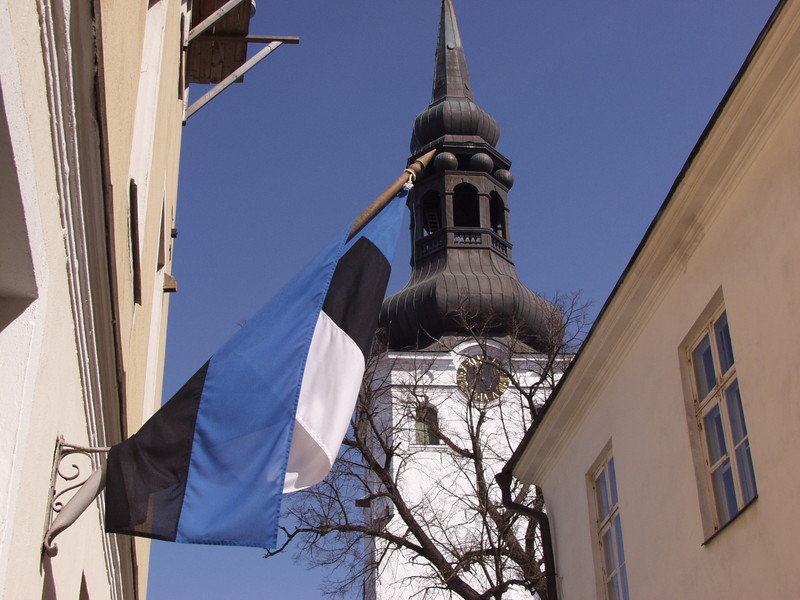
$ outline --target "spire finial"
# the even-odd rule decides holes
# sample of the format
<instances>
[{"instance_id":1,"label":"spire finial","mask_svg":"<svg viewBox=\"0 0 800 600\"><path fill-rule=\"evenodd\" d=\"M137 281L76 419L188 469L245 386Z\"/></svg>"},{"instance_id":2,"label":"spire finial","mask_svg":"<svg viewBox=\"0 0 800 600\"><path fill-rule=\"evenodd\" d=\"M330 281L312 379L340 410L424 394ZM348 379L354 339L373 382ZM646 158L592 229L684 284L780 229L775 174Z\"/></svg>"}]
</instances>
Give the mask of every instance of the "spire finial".
<instances>
[{"instance_id":1,"label":"spire finial","mask_svg":"<svg viewBox=\"0 0 800 600\"><path fill-rule=\"evenodd\" d=\"M438 42L436 53L436 63L431 104L432 105L446 98L465 98L469 100L474 100L467 64L452 0L443 0L442 3Z\"/></svg>"},{"instance_id":2,"label":"spire finial","mask_svg":"<svg viewBox=\"0 0 800 600\"><path fill-rule=\"evenodd\" d=\"M432 98L429 107L417 116L412 134L411 147L412 155L425 152L443 141L468 144L484 143L494 147L499 139L500 132L498 123L475 103L464 51L462 44L452 0L442 0Z\"/></svg>"}]
</instances>

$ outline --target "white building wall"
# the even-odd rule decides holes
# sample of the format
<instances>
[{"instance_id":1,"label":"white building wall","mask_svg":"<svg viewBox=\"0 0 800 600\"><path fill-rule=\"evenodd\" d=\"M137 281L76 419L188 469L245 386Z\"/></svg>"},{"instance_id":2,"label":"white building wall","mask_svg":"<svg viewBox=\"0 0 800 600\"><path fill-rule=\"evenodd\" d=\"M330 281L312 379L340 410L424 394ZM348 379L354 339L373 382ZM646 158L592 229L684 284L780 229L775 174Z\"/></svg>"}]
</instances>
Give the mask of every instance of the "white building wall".
<instances>
[{"instance_id":1,"label":"white building wall","mask_svg":"<svg viewBox=\"0 0 800 600\"><path fill-rule=\"evenodd\" d=\"M386 378L376 377L383 385L380 414L393 436L391 441L399 447L398 454L404 458L393 462L393 472L406 502L421 519L428 522L426 529L441 547L471 545L481 549L484 535L478 516L474 469L467 460L458 459L446 445L420 446L416 444L414 396L427 398L429 404L437 409L440 429L464 447L469 447L467 396L458 388L456 376L458 365L467 357L481 354L481 347L475 341L466 341L449 351L408 353L391 352L382 362L379 372L386 373ZM445 590L424 589L438 584L432 579L435 575L429 566L412 552L387 546L381 539L371 544L375 556L384 556L379 567L365 582L365 600L396 600L408 598L448 599L454 596ZM498 403L489 409L481 437L491 484L530 424L529 412L519 407L523 396L510 385ZM498 342L488 342L488 352L519 376L522 387L531 385L537 372L537 356L516 355L509 361L508 350ZM378 499L367 510L368 518L379 519L389 514L388 531L405 536L406 526L385 499ZM472 573L459 573L469 582L483 590L487 585L476 568ZM530 598L529 594L508 592L505 598ZM539 402L543 401L547 391L542 389ZM495 486L496 502L500 502L499 491Z\"/></svg>"},{"instance_id":2,"label":"white building wall","mask_svg":"<svg viewBox=\"0 0 800 600\"><path fill-rule=\"evenodd\" d=\"M738 86L603 315L516 468L517 478L543 486L552 525L562 600L606 597L600 585L600 559L590 507L593 502L589 477L596 459L609 447L614 456L631 597L652 599L793 598L800 586L794 551L800 531L795 512L800 486L798 471L800 410L797 399L800 383L795 347L800 334L800 269L800 141L800 2L790 2ZM714 536L701 433L696 426L686 349L703 316L723 304L727 312L759 497Z\"/></svg>"},{"instance_id":3,"label":"white building wall","mask_svg":"<svg viewBox=\"0 0 800 600\"><path fill-rule=\"evenodd\" d=\"M14 517L18 504L18 490L22 484L31 412L34 402L37 378L42 367L40 351L48 319L61 317L63 322L70 323L68 298L62 315L49 309L45 299L59 287L57 282L51 282L51 260L63 245L57 204L53 203L52 210L40 212L39 198L55 198L52 170L45 169L50 146L47 100L43 88L42 55L25 48L20 42L38 36L36 7L34 3L0 4L0 65L5 127L7 131L2 166L4 227L14 227L19 243L10 249L4 244L4 251L15 254L27 251L29 256L13 265L3 260L3 267L14 271L11 279L17 278L18 269L30 269L34 277L34 290L23 294L30 303L21 314L14 310L15 318L0 331L0 374L3 384L0 394L0 409L3 413L0 437L0 587L6 579L12 538L17 531L29 532L41 529L41 524L19 523ZM24 300L4 295L0 301L6 306ZM22 218L11 223L7 215L18 208ZM74 376L63 374L65 388ZM52 455L52 445L44 450ZM64 292L63 276L60 288ZM46 491L42 505L46 505Z\"/></svg>"}]
</instances>

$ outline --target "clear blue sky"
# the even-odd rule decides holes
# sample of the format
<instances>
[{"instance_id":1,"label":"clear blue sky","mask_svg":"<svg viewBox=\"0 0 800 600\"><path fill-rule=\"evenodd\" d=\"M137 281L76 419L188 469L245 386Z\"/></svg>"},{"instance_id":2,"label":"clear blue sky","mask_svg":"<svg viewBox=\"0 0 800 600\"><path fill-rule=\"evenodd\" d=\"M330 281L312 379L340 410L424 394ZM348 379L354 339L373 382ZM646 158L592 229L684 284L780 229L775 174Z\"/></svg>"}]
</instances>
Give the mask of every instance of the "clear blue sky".
<instances>
[{"instance_id":1,"label":"clear blue sky","mask_svg":"<svg viewBox=\"0 0 800 600\"><path fill-rule=\"evenodd\" d=\"M250 33L301 36L301 45L281 47L253 71L190 119L184 131L173 273L181 290L171 298L164 392L168 398L209 356L325 243L372 201L405 168L413 119L430 101L439 0L363 1L298 0L278 3L261 0ZM581 289L599 311L771 12L777 0L642 0L542 2L538 0L456 1L456 9L477 102L500 122L502 134L497 148L511 160L516 183L510 194L512 251L522 283L543 294ZM152 551L148 600L284 599L316 600L321 572L309 572L290 555L265 561L259 549L193 546L155 542ZM395 258L390 293L402 287L409 275L409 244L405 235Z\"/></svg>"}]
</instances>

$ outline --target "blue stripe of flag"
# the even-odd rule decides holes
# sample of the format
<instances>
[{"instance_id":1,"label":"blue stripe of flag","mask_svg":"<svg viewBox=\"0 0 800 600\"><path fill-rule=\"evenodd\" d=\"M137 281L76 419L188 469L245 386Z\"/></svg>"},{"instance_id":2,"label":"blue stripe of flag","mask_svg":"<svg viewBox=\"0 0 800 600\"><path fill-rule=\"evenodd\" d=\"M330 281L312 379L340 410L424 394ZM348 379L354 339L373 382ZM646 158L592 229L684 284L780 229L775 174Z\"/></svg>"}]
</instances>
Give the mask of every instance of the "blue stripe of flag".
<instances>
[{"instance_id":1,"label":"blue stripe of flag","mask_svg":"<svg viewBox=\"0 0 800 600\"><path fill-rule=\"evenodd\" d=\"M275 547L284 478L294 424L294 418L307 354L318 316L339 257L361 236L368 238L389 258L393 255L403 211L403 202L398 197L346 245L344 235L328 246L211 358L197 414L187 481L175 541L194 543Z\"/></svg>"}]
</instances>

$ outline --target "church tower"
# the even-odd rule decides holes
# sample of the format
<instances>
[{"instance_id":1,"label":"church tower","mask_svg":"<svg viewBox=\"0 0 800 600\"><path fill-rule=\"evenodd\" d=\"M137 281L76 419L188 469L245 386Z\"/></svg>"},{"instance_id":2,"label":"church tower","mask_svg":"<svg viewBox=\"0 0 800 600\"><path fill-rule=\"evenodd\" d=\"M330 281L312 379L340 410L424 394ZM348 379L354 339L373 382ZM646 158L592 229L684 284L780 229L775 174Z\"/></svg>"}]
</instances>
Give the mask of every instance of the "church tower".
<instances>
[{"instance_id":1,"label":"church tower","mask_svg":"<svg viewBox=\"0 0 800 600\"><path fill-rule=\"evenodd\" d=\"M495 147L500 135L499 123L476 104L452 1L443 1L436 56L431 105L415 118L411 142L411 162L432 149L438 150L431 166L418 177L409 200L412 240L411 279L401 291L386 300L381 315L381 325L386 329L388 345L393 349L422 349L445 335L464 334L465 317L474 323L477 318L484 333L510 334L512 330L533 348L543 350L552 332L552 307L518 280L512 257L508 196L514 181L509 169L511 164Z\"/></svg>"},{"instance_id":2,"label":"church tower","mask_svg":"<svg viewBox=\"0 0 800 600\"><path fill-rule=\"evenodd\" d=\"M513 262L508 194L513 185L509 160L496 149L501 130L494 118L476 104L452 0L442 0L431 103L414 121L409 163L431 150L438 151L430 165L418 176L407 203L411 213L412 275L404 288L385 300L379 317L386 352L373 367L368 425L372 430L372 453L376 468L366 470L367 496L359 502L371 527L388 532L368 541L364 600L419 598L442 600L457 597L445 588L476 591L477 596L489 590L501 591L503 599L534 598L544 573L531 524L504 510L493 479L527 430L553 376L553 347L561 339L563 320L556 307L520 283ZM534 501L533 496L519 497L521 501Z\"/></svg>"}]
</instances>

